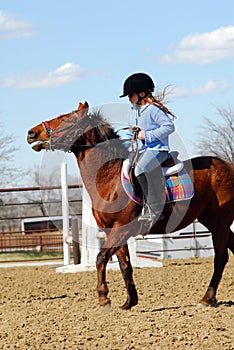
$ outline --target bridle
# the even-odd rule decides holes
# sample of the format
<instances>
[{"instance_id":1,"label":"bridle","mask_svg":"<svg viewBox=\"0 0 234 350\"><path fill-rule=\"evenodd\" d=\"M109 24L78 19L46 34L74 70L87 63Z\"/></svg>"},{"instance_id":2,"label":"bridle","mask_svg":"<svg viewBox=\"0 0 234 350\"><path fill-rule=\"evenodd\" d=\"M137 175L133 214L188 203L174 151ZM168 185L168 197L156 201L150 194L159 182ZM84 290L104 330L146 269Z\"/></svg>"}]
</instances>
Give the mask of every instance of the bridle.
<instances>
[{"instance_id":1,"label":"bridle","mask_svg":"<svg viewBox=\"0 0 234 350\"><path fill-rule=\"evenodd\" d=\"M48 138L48 148L53 151L56 149L59 150L69 151L77 139L84 134L85 129L90 125L91 116L88 115L81 119L80 119L76 111L72 117L72 118L62 120L63 123L70 123L67 125L55 129L54 131L50 126L49 121L43 121L42 124ZM78 128L77 124L82 120L82 127L81 124ZM83 147L91 147L86 145L80 145Z\"/></svg>"},{"instance_id":2,"label":"bridle","mask_svg":"<svg viewBox=\"0 0 234 350\"><path fill-rule=\"evenodd\" d=\"M51 131L51 127L50 129L49 122L48 121L44 121L43 123L42 121L42 125L48 137L50 137Z\"/></svg>"},{"instance_id":3,"label":"bridle","mask_svg":"<svg viewBox=\"0 0 234 350\"><path fill-rule=\"evenodd\" d=\"M64 123L69 123L69 125L62 126L53 130L50 126L49 121L43 121L42 124L48 138L48 144L47 149L52 151L57 150L62 150L66 152L74 150L89 148L96 146L95 144L85 145L87 144L79 144L75 142L83 135L89 125L91 129L96 127L90 123L92 120L92 115L87 115L81 119L76 112L71 118L61 120ZM136 154L138 153L138 133L140 129L136 127L125 127L118 130L117 131L130 129L133 131L133 135L131 139L126 139L122 141L131 140L132 146L132 152ZM134 144L135 142L136 149L134 150Z\"/></svg>"}]
</instances>

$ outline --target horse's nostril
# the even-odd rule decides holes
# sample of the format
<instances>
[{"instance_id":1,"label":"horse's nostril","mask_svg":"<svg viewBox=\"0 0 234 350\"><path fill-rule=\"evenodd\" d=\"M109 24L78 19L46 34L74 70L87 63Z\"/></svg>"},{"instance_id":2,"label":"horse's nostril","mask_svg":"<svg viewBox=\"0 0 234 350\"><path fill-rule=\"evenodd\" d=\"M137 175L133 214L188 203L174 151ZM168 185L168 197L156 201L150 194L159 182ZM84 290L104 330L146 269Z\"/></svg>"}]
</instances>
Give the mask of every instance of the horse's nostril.
<instances>
[{"instance_id":1,"label":"horse's nostril","mask_svg":"<svg viewBox=\"0 0 234 350\"><path fill-rule=\"evenodd\" d=\"M32 138L35 137L35 133L32 129L28 131L28 137Z\"/></svg>"}]
</instances>

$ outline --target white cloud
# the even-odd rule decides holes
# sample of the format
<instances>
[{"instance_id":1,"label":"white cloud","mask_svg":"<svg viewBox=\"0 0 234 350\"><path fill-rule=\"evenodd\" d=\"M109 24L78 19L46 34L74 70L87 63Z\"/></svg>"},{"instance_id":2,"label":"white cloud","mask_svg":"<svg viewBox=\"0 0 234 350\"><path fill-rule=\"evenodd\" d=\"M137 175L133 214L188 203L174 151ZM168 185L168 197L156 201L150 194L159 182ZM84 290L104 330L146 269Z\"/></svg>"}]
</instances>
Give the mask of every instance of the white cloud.
<instances>
[{"instance_id":1,"label":"white cloud","mask_svg":"<svg viewBox=\"0 0 234 350\"><path fill-rule=\"evenodd\" d=\"M203 85L199 86L193 86L189 88L179 87L175 87L171 92L171 93L173 96L182 97L186 97L191 96L198 95L215 91L225 91L227 88L227 83L223 81L219 81L209 80Z\"/></svg>"},{"instance_id":2,"label":"white cloud","mask_svg":"<svg viewBox=\"0 0 234 350\"><path fill-rule=\"evenodd\" d=\"M216 62L234 58L234 26L228 26L219 28L211 32L191 34L184 38L177 44L175 44L171 51L167 54L162 56L160 60L163 63L184 63L207 64L212 62Z\"/></svg>"},{"instance_id":3,"label":"white cloud","mask_svg":"<svg viewBox=\"0 0 234 350\"><path fill-rule=\"evenodd\" d=\"M4 79L0 79L0 88L4 88L6 87L11 88L22 89L31 88L50 87L54 87L64 85L75 81L79 81L83 74L83 69L77 64L72 63L68 62L61 66L55 70L44 74L38 75L29 75L9 77Z\"/></svg>"},{"instance_id":4,"label":"white cloud","mask_svg":"<svg viewBox=\"0 0 234 350\"><path fill-rule=\"evenodd\" d=\"M4 12L0 11L0 40L9 40L21 38L25 38L32 37L34 34L31 24L27 22L16 19L12 14L2 13Z\"/></svg>"}]
</instances>

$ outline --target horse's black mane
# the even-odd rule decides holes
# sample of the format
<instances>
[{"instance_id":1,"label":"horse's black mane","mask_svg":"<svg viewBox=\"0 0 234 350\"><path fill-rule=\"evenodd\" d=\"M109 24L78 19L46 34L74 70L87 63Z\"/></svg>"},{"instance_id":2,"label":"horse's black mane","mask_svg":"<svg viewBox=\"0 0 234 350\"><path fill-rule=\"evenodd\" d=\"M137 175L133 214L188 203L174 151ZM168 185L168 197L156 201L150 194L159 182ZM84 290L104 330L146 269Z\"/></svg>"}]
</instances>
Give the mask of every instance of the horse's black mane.
<instances>
[{"instance_id":1,"label":"horse's black mane","mask_svg":"<svg viewBox=\"0 0 234 350\"><path fill-rule=\"evenodd\" d=\"M113 138L119 139L119 135L117 133L110 124L102 115L100 110L98 110L88 115L89 120L90 118L91 123L93 126L97 131L101 138L110 140L111 139L115 139Z\"/></svg>"},{"instance_id":2,"label":"horse's black mane","mask_svg":"<svg viewBox=\"0 0 234 350\"><path fill-rule=\"evenodd\" d=\"M129 153L127 149L124 145L122 140L121 140L119 135L114 129L111 125L102 115L100 109L89 114L84 118L91 127L90 131L87 132L90 133L90 136L86 136L90 139L94 138L94 146L102 147L102 152L107 152L113 154L114 157L124 159L128 158ZM73 145L73 150L78 147L82 147L81 144L85 140L81 136L81 141L77 140Z\"/></svg>"}]
</instances>

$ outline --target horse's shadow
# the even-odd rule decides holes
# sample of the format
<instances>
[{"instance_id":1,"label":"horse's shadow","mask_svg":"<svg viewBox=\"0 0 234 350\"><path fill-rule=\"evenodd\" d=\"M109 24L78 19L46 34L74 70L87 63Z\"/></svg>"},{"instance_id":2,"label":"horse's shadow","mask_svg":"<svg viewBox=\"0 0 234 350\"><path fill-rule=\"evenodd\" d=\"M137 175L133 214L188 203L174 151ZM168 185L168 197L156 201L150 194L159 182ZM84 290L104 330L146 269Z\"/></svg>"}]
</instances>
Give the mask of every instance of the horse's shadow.
<instances>
[{"instance_id":1,"label":"horse's shadow","mask_svg":"<svg viewBox=\"0 0 234 350\"><path fill-rule=\"evenodd\" d=\"M196 308L201 307L197 304L190 304L190 305L172 306L158 308L150 310L146 310L146 309L141 310L142 313L150 312L151 313L160 312L168 310L175 310L180 309L186 307L194 307ZM234 301L230 301L232 300L228 301L222 301L218 302L215 306L211 306L216 308L218 307L221 306L231 307L234 307Z\"/></svg>"},{"instance_id":2,"label":"horse's shadow","mask_svg":"<svg viewBox=\"0 0 234 350\"><path fill-rule=\"evenodd\" d=\"M222 306L223 305L229 307L234 306L234 301L230 301L232 300L228 301L221 301L217 303L217 306Z\"/></svg>"},{"instance_id":3,"label":"horse's shadow","mask_svg":"<svg viewBox=\"0 0 234 350\"><path fill-rule=\"evenodd\" d=\"M179 309L183 306L174 306L170 307L170 306L168 307L163 307L150 310L142 309L141 312L144 313L151 312L151 313L163 311L168 310L174 310Z\"/></svg>"}]
</instances>

